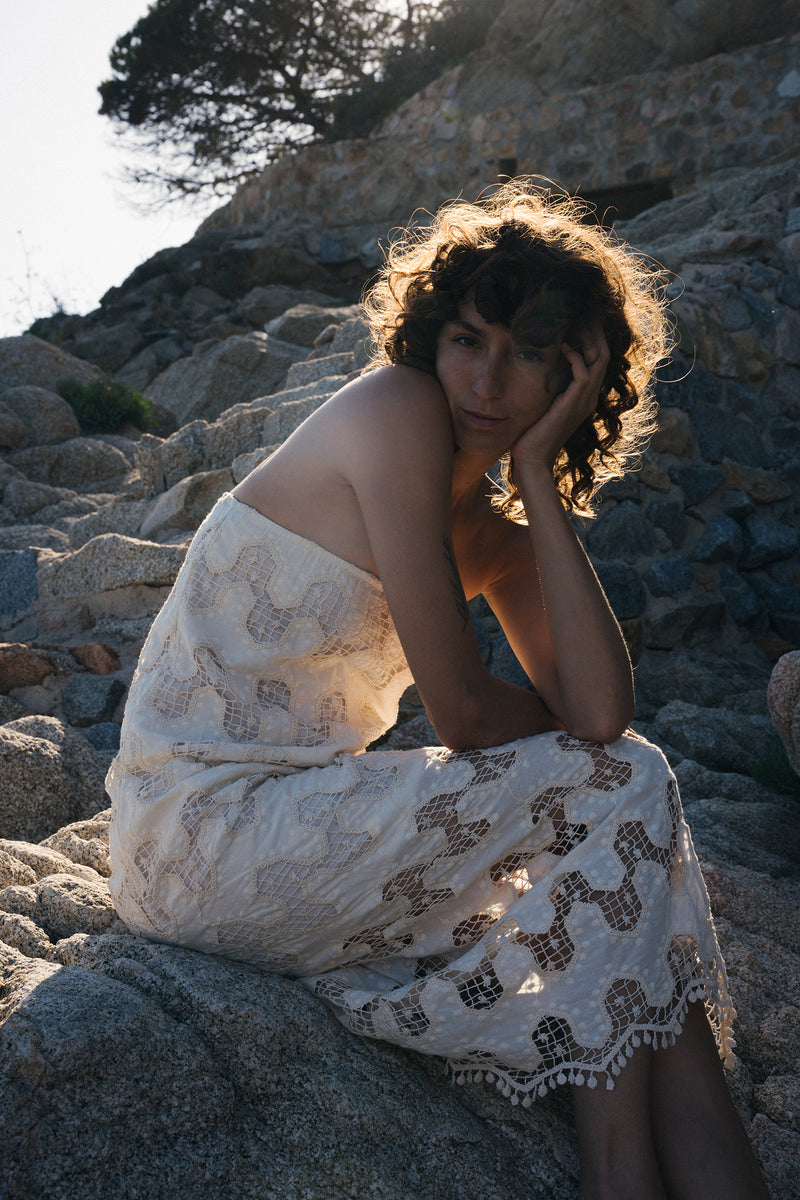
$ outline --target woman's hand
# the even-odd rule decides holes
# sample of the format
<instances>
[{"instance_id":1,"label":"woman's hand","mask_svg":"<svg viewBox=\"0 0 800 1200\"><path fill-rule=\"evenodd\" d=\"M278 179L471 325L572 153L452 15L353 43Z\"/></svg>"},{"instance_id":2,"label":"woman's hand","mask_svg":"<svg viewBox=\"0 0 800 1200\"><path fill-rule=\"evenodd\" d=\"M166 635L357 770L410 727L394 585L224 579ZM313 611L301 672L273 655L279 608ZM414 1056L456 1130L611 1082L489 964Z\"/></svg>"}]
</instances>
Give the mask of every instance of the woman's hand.
<instances>
[{"instance_id":1,"label":"woman's hand","mask_svg":"<svg viewBox=\"0 0 800 1200\"><path fill-rule=\"evenodd\" d=\"M581 349L576 349L565 343L560 348L573 376L565 389L557 394L546 413L527 429L511 448L512 457L515 463L533 466L542 465L551 473L556 458L574 432L596 412L599 394L610 358L610 352L602 328L598 327L589 332Z\"/></svg>"}]
</instances>

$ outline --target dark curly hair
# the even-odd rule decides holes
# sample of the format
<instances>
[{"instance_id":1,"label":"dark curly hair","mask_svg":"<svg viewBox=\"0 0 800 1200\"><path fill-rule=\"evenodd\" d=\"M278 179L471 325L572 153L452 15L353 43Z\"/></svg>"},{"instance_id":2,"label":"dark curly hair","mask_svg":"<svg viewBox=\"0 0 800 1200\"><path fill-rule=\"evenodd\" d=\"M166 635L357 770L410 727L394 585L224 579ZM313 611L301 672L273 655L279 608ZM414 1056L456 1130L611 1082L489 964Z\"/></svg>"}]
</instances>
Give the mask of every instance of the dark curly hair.
<instances>
[{"instance_id":1,"label":"dark curly hair","mask_svg":"<svg viewBox=\"0 0 800 1200\"><path fill-rule=\"evenodd\" d=\"M599 325L603 329L611 354L595 414L570 437L554 465L554 476L567 510L591 514L593 497L605 481L621 475L638 456L655 427L654 372L667 359L671 340L661 271L605 229L586 220L586 209L579 201L546 188L511 181L473 204L455 200L441 208L427 228L409 228L388 250L384 267L363 301L372 330L373 363L403 363L434 374L437 346L443 323L457 318L459 304L472 299L484 320L502 322L521 343L534 328L540 344L543 331L549 344L567 343L579 349L584 336ZM522 502L513 480L513 463L508 454L500 465L503 488L492 501L510 519L525 520Z\"/></svg>"}]
</instances>

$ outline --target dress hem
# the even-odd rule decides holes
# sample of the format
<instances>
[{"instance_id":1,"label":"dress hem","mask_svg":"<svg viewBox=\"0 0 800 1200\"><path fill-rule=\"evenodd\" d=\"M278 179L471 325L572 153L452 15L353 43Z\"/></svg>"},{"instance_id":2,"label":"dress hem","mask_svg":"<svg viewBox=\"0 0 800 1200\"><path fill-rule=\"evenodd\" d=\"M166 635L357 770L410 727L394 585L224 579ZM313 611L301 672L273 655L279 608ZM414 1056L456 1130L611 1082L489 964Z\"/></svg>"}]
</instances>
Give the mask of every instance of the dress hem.
<instances>
[{"instance_id":1,"label":"dress hem","mask_svg":"<svg viewBox=\"0 0 800 1200\"><path fill-rule=\"evenodd\" d=\"M616 1078L639 1047L646 1044L656 1050L673 1046L682 1031L690 1003L702 1000L716 1041L719 1054L725 1067L733 1073L738 1067L732 1026L736 1013L729 1001L722 998L727 995L723 974L718 966L705 968L673 1010L670 1022L632 1024L602 1065L584 1062L560 1063L548 1069L529 1074L494 1062L490 1067L476 1060L445 1058L445 1066L454 1083L460 1085L483 1082L493 1084L513 1106L531 1107L535 1099L545 1097L549 1091L567 1084L595 1088L605 1079L605 1090L614 1090Z\"/></svg>"}]
</instances>

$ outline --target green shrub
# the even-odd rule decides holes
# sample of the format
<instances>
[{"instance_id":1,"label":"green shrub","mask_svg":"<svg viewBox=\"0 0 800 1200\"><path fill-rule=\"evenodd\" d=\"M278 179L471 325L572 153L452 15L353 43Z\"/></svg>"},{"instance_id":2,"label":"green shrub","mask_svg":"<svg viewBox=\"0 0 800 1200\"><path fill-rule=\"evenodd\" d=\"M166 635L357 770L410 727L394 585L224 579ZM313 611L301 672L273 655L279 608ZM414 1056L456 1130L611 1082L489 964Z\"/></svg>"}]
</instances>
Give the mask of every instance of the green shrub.
<instances>
[{"instance_id":1,"label":"green shrub","mask_svg":"<svg viewBox=\"0 0 800 1200\"><path fill-rule=\"evenodd\" d=\"M131 386L115 381L109 376L103 376L84 384L74 379L67 379L58 384L57 391L71 406L79 422L83 432L116 432L127 422L145 432L154 431L157 425L155 410L151 401Z\"/></svg>"}]
</instances>

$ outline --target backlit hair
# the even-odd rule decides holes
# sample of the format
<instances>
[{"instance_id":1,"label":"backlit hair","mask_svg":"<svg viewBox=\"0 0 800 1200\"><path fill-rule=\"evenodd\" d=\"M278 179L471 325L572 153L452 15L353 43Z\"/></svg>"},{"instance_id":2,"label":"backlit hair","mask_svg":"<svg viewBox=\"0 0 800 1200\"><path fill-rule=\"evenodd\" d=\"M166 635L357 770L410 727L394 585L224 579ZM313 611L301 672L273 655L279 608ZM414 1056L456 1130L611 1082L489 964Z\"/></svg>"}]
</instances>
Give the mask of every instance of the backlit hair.
<instances>
[{"instance_id":1,"label":"backlit hair","mask_svg":"<svg viewBox=\"0 0 800 1200\"><path fill-rule=\"evenodd\" d=\"M567 510L591 514L593 497L605 481L621 475L634 463L655 427L654 372L667 359L671 343L662 271L602 227L587 220L585 205L565 195L512 180L475 203L456 201L443 205L427 228L409 228L389 247L383 269L364 301L372 332L374 364L389 362L413 366L435 375L437 343L444 323L458 318L458 305L472 299L484 321L504 323L518 344L568 344L577 349L593 327L602 326L611 354L595 413L570 438L554 463L554 477ZM525 520L522 502L513 480L513 465L508 454L501 464L502 490L492 498L496 507L512 520Z\"/></svg>"}]
</instances>

